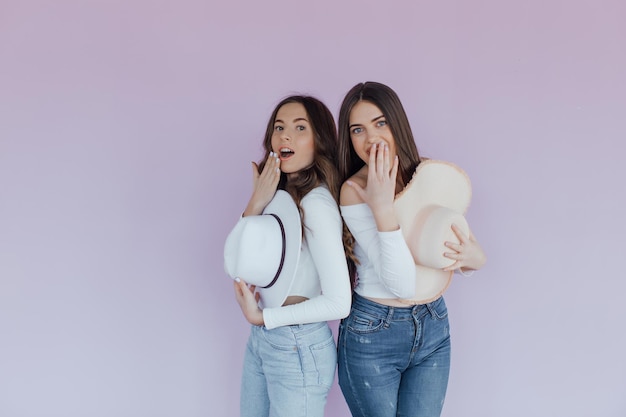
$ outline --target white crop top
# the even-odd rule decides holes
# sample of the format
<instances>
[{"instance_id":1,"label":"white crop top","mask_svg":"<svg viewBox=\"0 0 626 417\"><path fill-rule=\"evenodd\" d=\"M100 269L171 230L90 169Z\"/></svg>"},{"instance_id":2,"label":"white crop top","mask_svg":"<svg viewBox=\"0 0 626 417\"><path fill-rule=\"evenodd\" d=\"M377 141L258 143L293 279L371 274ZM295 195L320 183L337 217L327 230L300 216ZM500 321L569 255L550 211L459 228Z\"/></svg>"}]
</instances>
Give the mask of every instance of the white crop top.
<instances>
[{"instance_id":1,"label":"white crop top","mask_svg":"<svg viewBox=\"0 0 626 417\"><path fill-rule=\"evenodd\" d=\"M289 295L308 297L306 301L292 305L263 309L263 316L266 328L270 329L285 325L304 324L345 318L349 313L351 302L351 290L342 237L342 221L337 204L326 187L319 186L308 193L300 202L304 212L304 237L295 279Z\"/></svg>"},{"instance_id":2,"label":"white crop top","mask_svg":"<svg viewBox=\"0 0 626 417\"><path fill-rule=\"evenodd\" d=\"M341 206L341 213L344 220L355 240L354 253L360 263L357 267L358 282L355 291L360 295L365 297L386 299L403 298L411 299L416 291L415 282L416 270L413 258L404 238L401 229L389 232L378 232L372 211L366 203L346 206Z\"/></svg>"}]
</instances>

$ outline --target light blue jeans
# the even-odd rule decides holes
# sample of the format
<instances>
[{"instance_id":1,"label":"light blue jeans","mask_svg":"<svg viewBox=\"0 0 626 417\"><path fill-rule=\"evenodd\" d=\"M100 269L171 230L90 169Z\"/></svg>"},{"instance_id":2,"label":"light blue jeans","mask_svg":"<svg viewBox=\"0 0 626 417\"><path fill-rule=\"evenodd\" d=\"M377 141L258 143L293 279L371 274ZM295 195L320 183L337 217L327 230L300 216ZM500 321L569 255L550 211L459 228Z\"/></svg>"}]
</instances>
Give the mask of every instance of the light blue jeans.
<instances>
[{"instance_id":1,"label":"light blue jeans","mask_svg":"<svg viewBox=\"0 0 626 417\"><path fill-rule=\"evenodd\" d=\"M447 387L450 365L450 340L447 310L443 297L428 304L402 308L385 306L371 301L354 293L351 314L340 323L338 346L338 376L341 389L353 416L358 417L392 417L401 416L438 417L441 413Z\"/></svg>"},{"instance_id":2,"label":"light blue jeans","mask_svg":"<svg viewBox=\"0 0 626 417\"><path fill-rule=\"evenodd\" d=\"M252 326L244 358L240 405L240 417L323 417L328 392L333 382L336 367L337 351L332 333L326 322L309 324L285 326L269 330L261 326Z\"/></svg>"}]
</instances>

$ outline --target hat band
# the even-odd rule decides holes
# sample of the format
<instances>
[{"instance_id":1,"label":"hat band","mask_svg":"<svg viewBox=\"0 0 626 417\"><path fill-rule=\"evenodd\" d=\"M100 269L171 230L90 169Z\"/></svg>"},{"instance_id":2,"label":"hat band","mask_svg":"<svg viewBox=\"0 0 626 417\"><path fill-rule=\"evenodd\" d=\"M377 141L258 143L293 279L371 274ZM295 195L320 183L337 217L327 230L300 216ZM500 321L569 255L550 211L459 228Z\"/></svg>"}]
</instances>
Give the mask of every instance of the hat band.
<instances>
[{"instance_id":1,"label":"hat band","mask_svg":"<svg viewBox=\"0 0 626 417\"><path fill-rule=\"evenodd\" d=\"M278 216L272 213L268 213L276 219L279 225L281 230L282 242L282 250L280 263L274 278L267 286L260 287L266 289L272 287L276 282L280 274L283 267L285 257L286 241L284 227L282 222Z\"/></svg>"}]
</instances>

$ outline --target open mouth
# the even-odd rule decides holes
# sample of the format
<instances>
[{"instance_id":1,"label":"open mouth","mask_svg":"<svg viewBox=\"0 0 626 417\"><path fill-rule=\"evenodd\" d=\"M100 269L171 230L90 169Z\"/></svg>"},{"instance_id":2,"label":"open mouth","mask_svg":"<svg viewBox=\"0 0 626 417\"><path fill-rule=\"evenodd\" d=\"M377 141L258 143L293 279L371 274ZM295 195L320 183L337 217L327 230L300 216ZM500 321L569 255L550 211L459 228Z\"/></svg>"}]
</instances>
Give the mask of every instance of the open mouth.
<instances>
[{"instance_id":1,"label":"open mouth","mask_svg":"<svg viewBox=\"0 0 626 417\"><path fill-rule=\"evenodd\" d=\"M281 148L279 152L280 158L282 160L288 159L294 155L294 151L288 148L284 148Z\"/></svg>"}]
</instances>

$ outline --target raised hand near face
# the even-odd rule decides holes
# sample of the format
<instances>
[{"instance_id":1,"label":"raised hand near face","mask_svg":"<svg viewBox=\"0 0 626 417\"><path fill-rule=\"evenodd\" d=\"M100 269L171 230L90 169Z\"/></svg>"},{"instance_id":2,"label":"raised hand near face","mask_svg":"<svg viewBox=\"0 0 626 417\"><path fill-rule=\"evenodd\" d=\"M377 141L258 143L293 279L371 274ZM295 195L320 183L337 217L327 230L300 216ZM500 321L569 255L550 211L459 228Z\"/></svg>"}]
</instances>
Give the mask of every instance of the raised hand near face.
<instances>
[{"instance_id":1,"label":"raised hand near face","mask_svg":"<svg viewBox=\"0 0 626 417\"><path fill-rule=\"evenodd\" d=\"M351 186L363 201L368 204L374 215L377 224L378 230L383 231L395 230L399 227L395 218L393 207L397 184L396 180L398 169L398 160L397 156L391 161L389 149L388 145L384 142L371 145L369 155L367 181L365 189L353 181L348 181L347 184Z\"/></svg>"},{"instance_id":2,"label":"raised hand near face","mask_svg":"<svg viewBox=\"0 0 626 417\"><path fill-rule=\"evenodd\" d=\"M372 144L369 157L367 186L364 195L364 199L373 210L380 209L385 209L393 205L396 187L396 180L398 168L398 157L394 158L393 165L391 162L389 152L389 147L386 143Z\"/></svg>"},{"instance_id":3,"label":"raised hand near face","mask_svg":"<svg viewBox=\"0 0 626 417\"><path fill-rule=\"evenodd\" d=\"M275 153L270 152L263 169L260 174L258 166L255 162L252 162L253 178L253 190L252 195L242 216L254 215L258 215L262 213L264 209L274 196L280 179L280 161Z\"/></svg>"}]
</instances>

